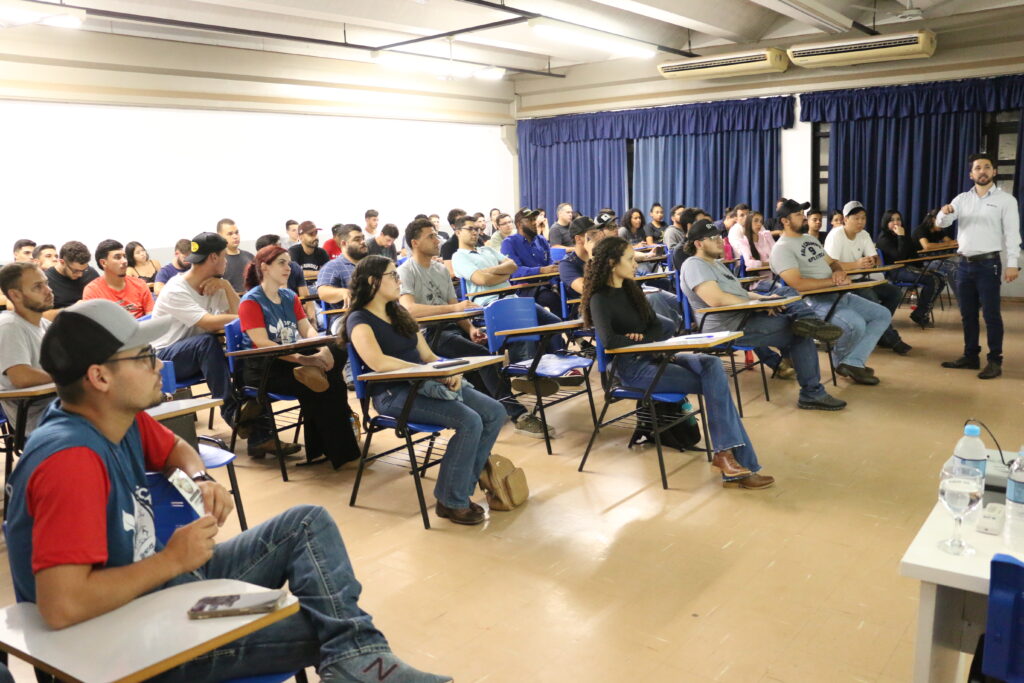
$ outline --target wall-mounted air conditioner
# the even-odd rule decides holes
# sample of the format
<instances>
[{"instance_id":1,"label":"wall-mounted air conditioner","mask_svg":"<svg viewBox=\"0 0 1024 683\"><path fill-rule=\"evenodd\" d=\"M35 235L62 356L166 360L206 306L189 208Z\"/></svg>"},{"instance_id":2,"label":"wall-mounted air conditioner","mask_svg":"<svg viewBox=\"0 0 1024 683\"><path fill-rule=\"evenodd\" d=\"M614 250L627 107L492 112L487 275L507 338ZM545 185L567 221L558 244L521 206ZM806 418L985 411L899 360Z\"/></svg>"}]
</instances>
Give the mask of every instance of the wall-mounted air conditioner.
<instances>
[{"instance_id":1,"label":"wall-mounted air conditioner","mask_svg":"<svg viewBox=\"0 0 1024 683\"><path fill-rule=\"evenodd\" d=\"M780 73L787 70L790 63L784 51L775 47L746 52L726 54L710 57L697 57L658 65L658 70L664 78L715 78L768 73Z\"/></svg>"},{"instance_id":2,"label":"wall-mounted air conditioner","mask_svg":"<svg viewBox=\"0 0 1024 683\"><path fill-rule=\"evenodd\" d=\"M938 43L935 34L929 30L921 30L916 32L874 36L855 39L803 45L789 48L788 55L793 64L808 68L851 65L866 63L932 57Z\"/></svg>"}]
</instances>

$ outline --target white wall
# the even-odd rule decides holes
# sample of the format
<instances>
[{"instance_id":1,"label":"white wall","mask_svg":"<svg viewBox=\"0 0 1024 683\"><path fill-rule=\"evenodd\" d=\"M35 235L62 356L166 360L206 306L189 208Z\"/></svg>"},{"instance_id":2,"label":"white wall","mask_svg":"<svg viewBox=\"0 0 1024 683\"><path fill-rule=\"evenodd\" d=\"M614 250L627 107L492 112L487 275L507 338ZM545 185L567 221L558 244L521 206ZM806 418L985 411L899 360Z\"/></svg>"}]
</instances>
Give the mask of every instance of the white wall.
<instances>
[{"instance_id":1,"label":"white wall","mask_svg":"<svg viewBox=\"0 0 1024 683\"><path fill-rule=\"evenodd\" d=\"M6 132L0 162L0 184L4 198L0 205L0 258L5 260L14 240L24 236L57 244L76 238L92 248L102 239L140 240L156 257L166 261L175 240L214 228L218 219L229 216L238 223L245 244L268 232L282 233L285 219L312 220L322 229L338 222L361 222L366 208L379 209L382 223L393 222L401 229L418 213L446 213L452 206L485 213L492 207L513 209L513 155L502 140L500 126L302 115L0 101L0 119Z\"/></svg>"},{"instance_id":2,"label":"white wall","mask_svg":"<svg viewBox=\"0 0 1024 683\"><path fill-rule=\"evenodd\" d=\"M781 156L781 196L793 198L801 202L810 201L813 179L812 156L812 123L799 121L799 98L796 98L794 109L795 122L793 128L781 130L780 138Z\"/></svg>"}]
</instances>

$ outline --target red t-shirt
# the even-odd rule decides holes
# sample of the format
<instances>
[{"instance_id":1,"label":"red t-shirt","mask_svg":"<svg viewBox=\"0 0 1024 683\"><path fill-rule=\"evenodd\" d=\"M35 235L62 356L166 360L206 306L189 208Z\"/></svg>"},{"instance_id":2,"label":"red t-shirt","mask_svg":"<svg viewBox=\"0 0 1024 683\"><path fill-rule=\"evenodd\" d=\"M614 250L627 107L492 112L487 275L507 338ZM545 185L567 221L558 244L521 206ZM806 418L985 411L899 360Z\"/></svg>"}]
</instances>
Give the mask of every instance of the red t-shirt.
<instances>
[{"instance_id":1,"label":"red t-shirt","mask_svg":"<svg viewBox=\"0 0 1024 683\"><path fill-rule=\"evenodd\" d=\"M152 312L154 305L153 297L146 283L137 277L126 276L124 289L116 290L110 287L102 275L89 283L83 291L83 299L106 299L117 303L137 319Z\"/></svg>"},{"instance_id":2,"label":"red t-shirt","mask_svg":"<svg viewBox=\"0 0 1024 683\"><path fill-rule=\"evenodd\" d=\"M334 238L329 238L331 239L326 240L322 246L322 247L328 254L332 259L337 257L341 254L341 250Z\"/></svg>"},{"instance_id":3,"label":"red t-shirt","mask_svg":"<svg viewBox=\"0 0 1024 683\"><path fill-rule=\"evenodd\" d=\"M28 482L26 496L27 510L33 519L32 536L32 568L33 574L54 566L69 564L103 565L107 560L107 506L111 483L104 463L94 451L85 447L74 447L55 452L36 468ZM141 412L135 417L140 433L147 471L162 471L176 440L174 433L145 413Z\"/></svg>"}]
</instances>

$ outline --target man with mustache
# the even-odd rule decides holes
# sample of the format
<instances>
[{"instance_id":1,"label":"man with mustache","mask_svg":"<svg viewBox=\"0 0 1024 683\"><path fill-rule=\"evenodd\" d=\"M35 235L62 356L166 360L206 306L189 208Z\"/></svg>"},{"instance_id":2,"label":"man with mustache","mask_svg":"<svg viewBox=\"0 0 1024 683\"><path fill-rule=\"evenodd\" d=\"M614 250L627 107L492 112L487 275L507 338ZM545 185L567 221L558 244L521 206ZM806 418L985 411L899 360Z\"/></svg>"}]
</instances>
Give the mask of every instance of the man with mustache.
<instances>
[{"instance_id":1,"label":"man with mustache","mask_svg":"<svg viewBox=\"0 0 1024 683\"><path fill-rule=\"evenodd\" d=\"M43 336L50 323L42 314L54 307L54 295L42 270L32 262L11 263L0 269L0 291L8 300L13 309L0 314L0 389L5 390L19 389L52 382L51 376L40 368L40 350ZM29 434L36 426L51 397L31 403L27 413L25 435ZM3 401L1 405L5 414L13 421L17 418L17 402Z\"/></svg>"},{"instance_id":2,"label":"man with mustache","mask_svg":"<svg viewBox=\"0 0 1024 683\"><path fill-rule=\"evenodd\" d=\"M941 363L945 368L976 369L980 367L980 327L978 319L979 308L984 317L987 333L988 353L986 366L977 376L982 379L991 379L1001 375L1002 360L1003 324L1000 308L1000 281L1013 282L1019 276L1020 234L1020 219L1016 198L996 186L996 163L993 154L974 154L969 158L971 179L975 184L972 189L957 196L940 210L934 223L942 229L958 221L958 252L961 256L957 279L958 285L957 298L963 323L964 353L959 359ZM1005 244L1006 254L1006 272L1002 273L1001 253Z\"/></svg>"},{"instance_id":3,"label":"man with mustache","mask_svg":"<svg viewBox=\"0 0 1024 683\"><path fill-rule=\"evenodd\" d=\"M514 217L517 233L511 235L502 242L501 253L515 262L517 268L510 277L518 277L542 274L558 275L558 266L551 261L550 247L546 239L538 233L536 222L538 211L522 208ZM518 294L522 296L531 296L541 305L553 312L560 310L561 303L559 295L546 284L523 290Z\"/></svg>"}]
</instances>

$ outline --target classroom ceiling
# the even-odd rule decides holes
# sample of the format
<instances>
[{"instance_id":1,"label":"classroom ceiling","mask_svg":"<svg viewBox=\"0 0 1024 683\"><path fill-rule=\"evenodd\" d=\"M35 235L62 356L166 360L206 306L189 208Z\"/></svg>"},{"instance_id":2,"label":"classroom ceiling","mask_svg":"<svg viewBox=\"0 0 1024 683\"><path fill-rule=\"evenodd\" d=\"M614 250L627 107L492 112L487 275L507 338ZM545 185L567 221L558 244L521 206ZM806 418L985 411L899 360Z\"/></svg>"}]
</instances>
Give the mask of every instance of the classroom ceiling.
<instances>
[{"instance_id":1,"label":"classroom ceiling","mask_svg":"<svg viewBox=\"0 0 1024 683\"><path fill-rule=\"evenodd\" d=\"M874 28L883 33L928 28L931 21L1008 7L1024 6L1023 0L692 0L377 0L65 0L65 4L87 9L85 30L371 62L375 54L368 48L438 57L528 72L565 72L577 65L599 62L613 58L601 44L621 36L657 47L656 61L663 61L709 49L714 53L788 39L794 42L862 35ZM601 31L582 44L546 38L526 21L537 16Z\"/></svg>"}]
</instances>

